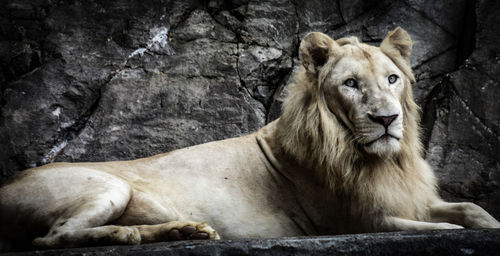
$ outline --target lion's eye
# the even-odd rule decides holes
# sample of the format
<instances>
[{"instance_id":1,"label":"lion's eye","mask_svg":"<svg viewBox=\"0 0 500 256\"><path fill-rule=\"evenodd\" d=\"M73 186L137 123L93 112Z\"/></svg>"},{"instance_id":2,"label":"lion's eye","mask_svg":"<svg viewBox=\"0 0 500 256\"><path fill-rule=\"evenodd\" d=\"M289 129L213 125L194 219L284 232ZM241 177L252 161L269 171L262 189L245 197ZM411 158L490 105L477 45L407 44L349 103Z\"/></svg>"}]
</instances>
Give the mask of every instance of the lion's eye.
<instances>
[{"instance_id":1,"label":"lion's eye","mask_svg":"<svg viewBox=\"0 0 500 256\"><path fill-rule=\"evenodd\" d=\"M397 75L393 74L389 76L388 79L388 80L390 84L394 84L398 79L399 77Z\"/></svg>"},{"instance_id":2,"label":"lion's eye","mask_svg":"<svg viewBox=\"0 0 500 256\"><path fill-rule=\"evenodd\" d=\"M344 83L344 85L349 87L356 88L357 88L357 81L351 78L349 79L347 79Z\"/></svg>"}]
</instances>

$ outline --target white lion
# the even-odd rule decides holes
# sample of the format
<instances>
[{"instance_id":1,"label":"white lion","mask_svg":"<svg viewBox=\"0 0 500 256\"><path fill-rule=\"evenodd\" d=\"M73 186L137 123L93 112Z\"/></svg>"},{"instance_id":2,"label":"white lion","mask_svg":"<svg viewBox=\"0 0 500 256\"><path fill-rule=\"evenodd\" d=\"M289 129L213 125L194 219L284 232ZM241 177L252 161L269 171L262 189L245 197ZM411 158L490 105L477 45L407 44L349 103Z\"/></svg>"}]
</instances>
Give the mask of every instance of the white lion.
<instances>
[{"instance_id":1,"label":"white lion","mask_svg":"<svg viewBox=\"0 0 500 256\"><path fill-rule=\"evenodd\" d=\"M422 157L422 147L419 140L418 109L412 98L411 82L414 78L408 61L413 43L405 30L398 28L387 35L379 48L360 43L356 38L344 38L336 41L321 33L309 33L300 44L300 56L303 67L284 104L282 117L250 135L191 147L139 160L95 163L55 163L24 171L10 179L0 190L0 244L21 250L25 245L47 248L70 247L109 244L133 244L183 239L217 239L254 238L406 230L451 229L466 227L477 228L500 228L500 223L479 206L471 203L446 203L438 196L435 175Z\"/></svg>"}]
</instances>

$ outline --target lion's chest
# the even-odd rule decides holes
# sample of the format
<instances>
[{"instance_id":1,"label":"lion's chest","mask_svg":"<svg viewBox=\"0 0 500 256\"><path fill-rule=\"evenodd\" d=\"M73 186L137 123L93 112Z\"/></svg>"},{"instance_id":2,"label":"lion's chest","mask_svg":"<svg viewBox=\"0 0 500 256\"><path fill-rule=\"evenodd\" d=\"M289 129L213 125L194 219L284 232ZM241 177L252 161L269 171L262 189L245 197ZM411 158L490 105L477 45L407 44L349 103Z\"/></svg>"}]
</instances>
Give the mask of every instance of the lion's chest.
<instances>
[{"instance_id":1,"label":"lion's chest","mask_svg":"<svg viewBox=\"0 0 500 256\"><path fill-rule=\"evenodd\" d=\"M433 195L434 191L432 183L427 181L424 177L414 173L409 174L400 170L392 170L388 168L378 173L359 178L357 182L352 184L350 190L345 192L346 194L350 193L346 200L340 199L353 218L367 219L373 221L378 221L381 216L389 216L400 217L413 220L425 220L428 214L427 210L429 202L429 195ZM371 225L370 221L367 221L367 225Z\"/></svg>"},{"instance_id":2,"label":"lion's chest","mask_svg":"<svg viewBox=\"0 0 500 256\"><path fill-rule=\"evenodd\" d=\"M320 234L373 232L378 230L377 226L383 217L390 216L422 221L428 218L428 206L435 193L432 180L426 179L424 175L399 173L395 172L390 173L388 169L387 173L381 173L354 177L350 180L338 180L328 186L324 185L325 189L321 192L320 185L313 182L304 183L299 194L301 203L307 209L307 213L312 219Z\"/></svg>"}]
</instances>

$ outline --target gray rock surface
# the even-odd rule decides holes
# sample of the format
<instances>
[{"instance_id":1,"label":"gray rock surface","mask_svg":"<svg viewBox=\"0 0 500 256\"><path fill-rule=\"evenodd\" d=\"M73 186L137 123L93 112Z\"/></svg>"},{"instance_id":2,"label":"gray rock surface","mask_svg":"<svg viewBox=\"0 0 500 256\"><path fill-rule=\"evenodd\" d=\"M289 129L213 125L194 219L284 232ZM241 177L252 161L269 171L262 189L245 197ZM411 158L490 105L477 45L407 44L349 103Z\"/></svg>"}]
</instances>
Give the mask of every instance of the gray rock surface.
<instances>
[{"instance_id":1,"label":"gray rock surface","mask_svg":"<svg viewBox=\"0 0 500 256\"><path fill-rule=\"evenodd\" d=\"M498 100L500 93L499 77L500 73L500 38L494 25L500 23L500 17L498 13L500 2L479 1L476 7L476 15L475 44L470 55L464 55L466 58L458 70L448 73L433 90L429 96L425 111L426 125L430 129L428 145L428 159L435 168L439 178L443 196L453 200L464 200L473 201L495 213L498 219L500 211L500 108Z\"/></svg>"},{"instance_id":2,"label":"gray rock surface","mask_svg":"<svg viewBox=\"0 0 500 256\"><path fill-rule=\"evenodd\" d=\"M379 44L389 30L399 25L408 30L416 43L411 61L418 81L413 87L416 100L423 110L424 143L427 149L426 157L435 169L440 179L443 197L450 200L476 202L500 219L500 109L497 98L500 94L500 38L497 27L500 22L500 5L498 1L488 0L433 1L429 0L369 1L305 1L283 0L251 1L246 0L178 1L102 1L2 0L0 7L0 182L23 169L55 161L97 161L134 159L204 142L242 135L254 131L279 116L281 103L286 94L286 85L293 81L293 71L298 69L297 51L300 38L310 31L321 31L335 38L354 35L371 44Z\"/></svg>"},{"instance_id":3,"label":"gray rock surface","mask_svg":"<svg viewBox=\"0 0 500 256\"><path fill-rule=\"evenodd\" d=\"M163 255L256 255L343 255L347 256L354 255L358 256L367 255L371 256L392 255L419 255L453 256L466 255L500 255L500 231L494 230L456 230L454 231L406 232L349 235L333 236L284 238L272 239L205 241L186 241L148 244L136 246L115 246L91 248L82 248L62 250L52 250L21 253L14 255L39 255L43 256L56 255Z\"/></svg>"}]
</instances>

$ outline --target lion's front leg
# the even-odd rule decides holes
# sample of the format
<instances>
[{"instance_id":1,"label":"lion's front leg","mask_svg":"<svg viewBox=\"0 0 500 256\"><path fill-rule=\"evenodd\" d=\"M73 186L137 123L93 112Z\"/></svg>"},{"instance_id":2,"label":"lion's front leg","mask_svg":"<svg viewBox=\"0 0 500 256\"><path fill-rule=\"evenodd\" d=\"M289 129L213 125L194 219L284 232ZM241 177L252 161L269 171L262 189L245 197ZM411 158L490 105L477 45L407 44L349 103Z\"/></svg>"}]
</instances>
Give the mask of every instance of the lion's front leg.
<instances>
[{"instance_id":1,"label":"lion's front leg","mask_svg":"<svg viewBox=\"0 0 500 256\"><path fill-rule=\"evenodd\" d=\"M444 221L453 223L461 225L468 228L500 228L500 223L493 217L481 207L475 204L466 202L458 203L439 202L435 204L430 207L430 212L432 221Z\"/></svg>"},{"instance_id":2,"label":"lion's front leg","mask_svg":"<svg viewBox=\"0 0 500 256\"><path fill-rule=\"evenodd\" d=\"M168 241L186 240L193 239L215 239L217 240L221 238L214 229L205 223L200 222L186 221L171 221L163 224L151 225L142 225L132 226L139 230L141 238L141 243L148 243Z\"/></svg>"},{"instance_id":3,"label":"lion's front leg","mask_svg":"<svg viewBox=\"0 0 500 256\"><path fill-rule=\"evenodd\" d=\"M382 231L421 231L425 230L448 229L461 229L464 227L446 222L437 222L439 223L430 222L418 221L401 218L395 217L386 217L383 221L381 227Z\"/></svg>"}]
</instances>

